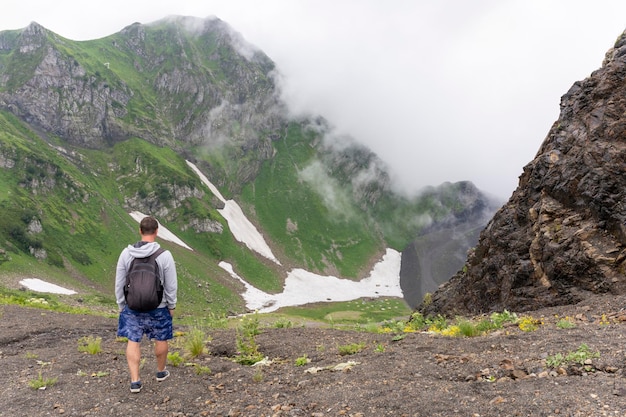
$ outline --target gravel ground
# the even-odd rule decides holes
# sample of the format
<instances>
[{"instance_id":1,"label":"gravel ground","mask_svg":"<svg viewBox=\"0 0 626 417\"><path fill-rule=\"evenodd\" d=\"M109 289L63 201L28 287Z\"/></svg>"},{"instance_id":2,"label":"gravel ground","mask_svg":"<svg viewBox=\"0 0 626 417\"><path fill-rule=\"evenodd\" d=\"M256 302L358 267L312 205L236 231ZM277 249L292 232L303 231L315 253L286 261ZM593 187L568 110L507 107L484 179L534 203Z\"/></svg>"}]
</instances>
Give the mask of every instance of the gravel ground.
<instances>
[{"instance_id":1,"label":"gravel ground","mask_svg":"<svg viewBox=\"0 0 626 417\"><path fill-rule=\"evenodd\" d=\"M149 342L144 339L142 377L145 386L139 394L131 394L124 352L125 344L116 340L116 319L93 316L79 316L14 306L0 306L0 416L308 416L315 417L340 416L626 416L626 326L625 297L593 297L581 304L526 313L543 322L536 331L526 332L512 325L484 336L468 338L450 337L426 333L407 333L403 339L394 342L393 335L309 327L281 329L264 327L256 339L260 351L272 362L262 366L244 366L234 362L236 333L232 330L213 330L206 354L175 367L170 364L171 377L161 383L154 380L155 363ZM600 355L582 364L568 363L556 368L546 367L546 358L575 351L584 344ZM78 339L86 337L102 337L102 351L96 355L78 352ZM33 389L28 384L37 379L56 379L55 383L45 389ZM352 355L340 355L339 346L362 344L364 349ZM564 330L556 326L558 318L571 317L576 327ZM297 367L295 360L305 355L311 362ZM184 353L175 340L169 350Z\"/></svg>"}]
</instances>

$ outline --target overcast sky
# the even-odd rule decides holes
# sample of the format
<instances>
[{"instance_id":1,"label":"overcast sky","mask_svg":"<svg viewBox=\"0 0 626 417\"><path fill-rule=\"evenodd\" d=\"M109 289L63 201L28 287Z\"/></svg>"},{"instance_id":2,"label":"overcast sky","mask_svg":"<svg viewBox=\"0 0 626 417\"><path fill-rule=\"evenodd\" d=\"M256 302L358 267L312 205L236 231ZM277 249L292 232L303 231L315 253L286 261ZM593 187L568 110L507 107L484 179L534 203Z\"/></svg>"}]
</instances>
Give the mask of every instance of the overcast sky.
<instances>
[{"instance_id":1,"label":"overcast sky","mask_svg":"<svg viewBox=\"0 0 626 417\"><path fill-rule=\"evenodd\" d=\"M150 23L172 14L201 17L217 16L270 56L284 76L286 96L294 111L321 114L342 133L348 133L377 153L391 168L399 183L412 190L449 181L470 180L484 191L506 199L516 187L524 165L531 161L559 112L560 97L576 82L600 67L605 53L626 28L626 0L473 0L377 0L110 0L95 3L75 0L1 0L0 30L25 28L33 20L61 36L79 41L107 36L135 22Z\"/></svg>"}]
</instances>

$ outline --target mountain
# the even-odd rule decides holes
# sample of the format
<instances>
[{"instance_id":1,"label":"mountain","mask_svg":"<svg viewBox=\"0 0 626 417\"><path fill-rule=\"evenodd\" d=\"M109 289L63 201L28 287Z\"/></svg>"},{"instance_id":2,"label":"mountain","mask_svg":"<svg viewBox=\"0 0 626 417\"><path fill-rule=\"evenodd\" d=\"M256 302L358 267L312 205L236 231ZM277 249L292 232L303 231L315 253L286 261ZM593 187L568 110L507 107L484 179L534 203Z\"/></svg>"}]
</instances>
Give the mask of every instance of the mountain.
<instances>
[{"instance_id":1,"label":"mountain","mask_svg":"<svg viewBox=\"0 0 626 417\"><path fill-rule=\"evenodd\" d=\"M111 304L112 279L119 250L136 239L137 224L129 213L138 212L154 215L191 249L163 242L173 252L179 266L181 299L186 299L189 311L241 312L246 310L241 297L242 285L218 265L226 261L236 273L261 291L279 292L290 269L296 268L358 280L389 247L401 252L427 226L431 227L477 203L473 187L445 184L423 194L408 196L393 190L386 164L354 138L337 136L328 122L319 117L292 118L281 100L275 65L264 53L242 39L231 27L217 18L170 17L148 25L133 24L103 39L77 42L62 37L35 23L21 30L0 32L0 207L0 273L45 277L87 293L82 302ZM267 260L238 240L221 212L232 199L258 229L279 261ZM189 163L209 179L219 192L211 190Z\"/></svg>"},{"instance_id":2,"label":"mountain","mask_svg":"<svg viewBox=\"0 0 626 417\"><path fill-rule=\"evenodd\" d=\"M463 265L469 250L478 243L479 235L491 217L498 207L498 203L481 192L471 182L461 182L454 184L443 184L438 188L425 191L425 194L446 195L463 197L463 203L458 210L450 212L447 216L421 229L416 237L402 252L400 275L400 283L404 298L412 309L420 304L426 295L435 291L442 284L448 281Z\"/></svg>"},{"instance_id":3,"label":"mountain","mask_svg":"<svg viewBox=\"0 0 626 417\"><path fill-rule=\"evenodd\" d=\"M553 125L535 157L524 169L517 188L509 200L494 216L480 236L479 243L471 252L462 270L433 295L431 303L423 303L419 309L428 313L462 314L504 310L523 311L542 307L577 303L586 299L589 294L625 294L626 287L626 100L626 32L607 53L601 68L582 81L576 82L562 98L559 118Z\"/></svg>"}]
</instances>

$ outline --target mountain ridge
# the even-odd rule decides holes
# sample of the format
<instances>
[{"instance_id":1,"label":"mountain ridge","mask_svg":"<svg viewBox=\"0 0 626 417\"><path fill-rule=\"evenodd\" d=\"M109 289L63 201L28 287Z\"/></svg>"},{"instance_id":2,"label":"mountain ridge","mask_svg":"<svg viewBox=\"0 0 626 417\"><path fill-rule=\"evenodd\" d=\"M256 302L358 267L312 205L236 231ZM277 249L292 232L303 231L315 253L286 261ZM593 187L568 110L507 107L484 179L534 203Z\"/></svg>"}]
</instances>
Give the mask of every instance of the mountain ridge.
<instances>
[{"instance_id":1,"label":"mountain ridge","mask_svg":"<svg viewBox=\"0 0 626 417\"><path fill-rule=\"evenodd\" d=\"M61 280L66 269L110 287L110 266L121 249L115 240L132 240L135 226L128 213L136 211L154 215L195 250L196 254L175 253L187 267L181 272L182 292L190 298L190 308L200 308L208 297L221 310L242 310L241 287L216 265L225 260L251 284L264 291L279 292L289 268L295 267L356 280L388 246L401 251L425 225L442 220L485 196L455 184L418 196L403 196L392 189L386 165L367 148L351 138L338 136L324 118L289 118L274 77L275 65L264 53L248 44L225 23L215 18L203 19L170 17L148 25L131 24L118 33L97 40L76 42L55 34L35 23L20 31L0 32L0 117L3 163L0 202L8 215L0 225L0 247L6 250L4 269L29 264L31 253L39 253L35 267ZM219 211L225 204L206 187L185 161L193 162L226 199L236 198L244 213L262 233L283 265L269 263L238 244ZM36 221L42 228L34 234L28 226ZM193 289L197 286L208 289L197 294Z\"/></svg>"}]
</instances>

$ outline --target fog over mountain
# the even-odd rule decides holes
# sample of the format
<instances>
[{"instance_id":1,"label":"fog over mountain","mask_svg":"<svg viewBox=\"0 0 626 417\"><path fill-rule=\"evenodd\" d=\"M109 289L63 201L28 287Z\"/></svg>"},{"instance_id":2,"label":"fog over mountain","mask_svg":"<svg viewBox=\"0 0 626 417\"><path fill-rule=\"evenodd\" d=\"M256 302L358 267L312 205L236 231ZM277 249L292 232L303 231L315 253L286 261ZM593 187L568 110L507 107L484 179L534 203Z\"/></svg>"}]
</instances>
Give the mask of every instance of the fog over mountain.
<instances>
[{"instance_id":1,"label":"fog over mountain","mask_svg":"<svg viewBox=\"0 0 626 417\"><path fill-rule=\"evenodd\" d=\"M584 1L499 1L481 0L469 3L457 0L435 2L399 0L391 4L375 1L292 1L271 0L260 3L249 0L209 1L190 0L125 2L113 0L83 12L82 3L75 0L60 0L52 3L45 0L5 0L0 18L0 30L24 28L33 20L71 40L95 39L117 32L131 22L151 23L168 15L218 16L271 57L282 74L283 92L293 111L324 115L336 128L338 135L349 134L368 146L392 167L396 183L409 191L448 181L471 180L481 189L506 199L515 188L523 166L532 158L558 114L560 96L576 81L584 78L601 64L605 50L624 29L625 2L609 0L592 4Z\"/></svg>"}]
</instances>

